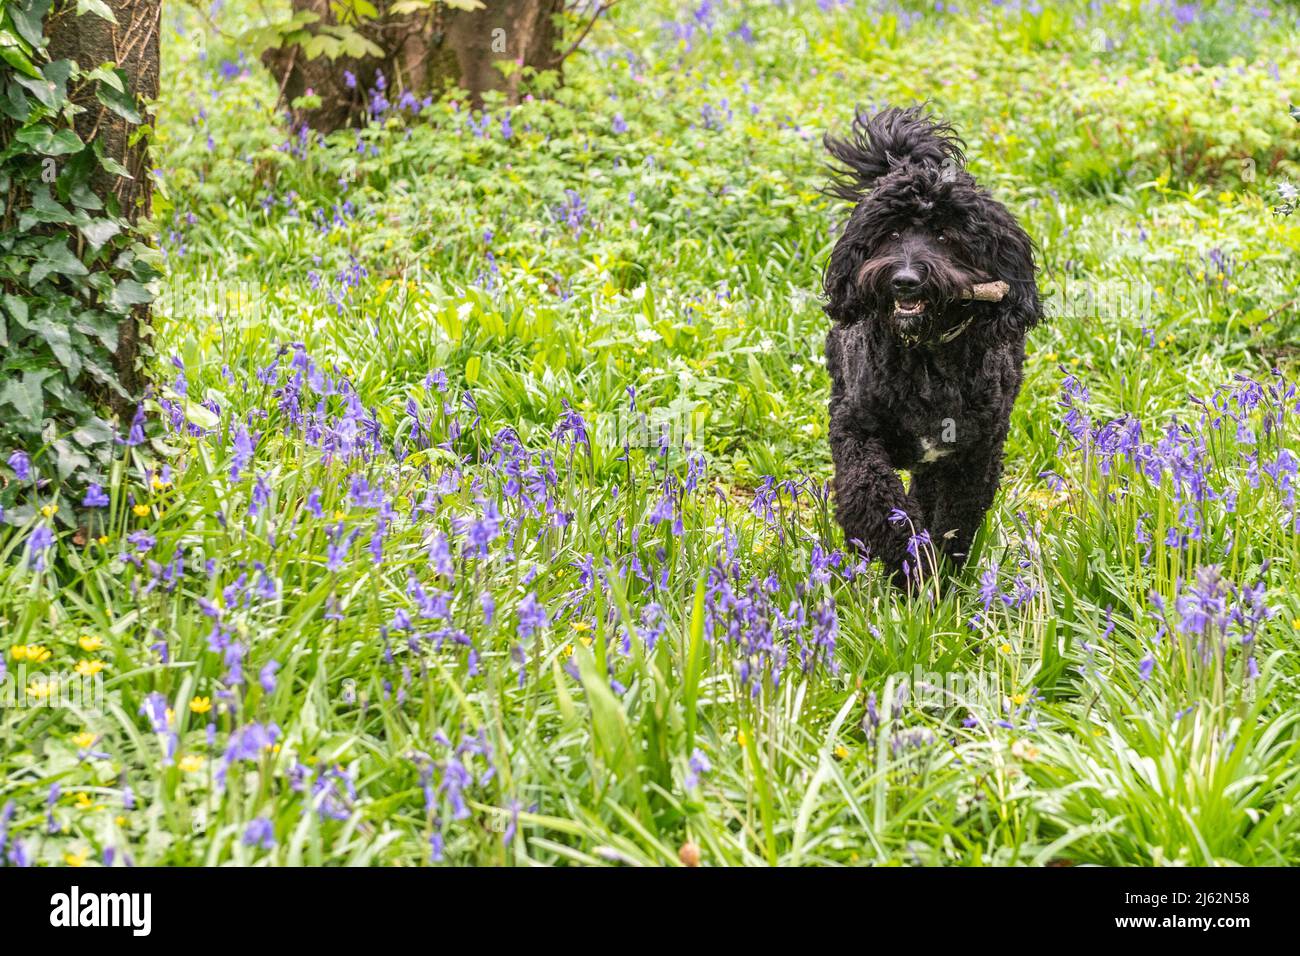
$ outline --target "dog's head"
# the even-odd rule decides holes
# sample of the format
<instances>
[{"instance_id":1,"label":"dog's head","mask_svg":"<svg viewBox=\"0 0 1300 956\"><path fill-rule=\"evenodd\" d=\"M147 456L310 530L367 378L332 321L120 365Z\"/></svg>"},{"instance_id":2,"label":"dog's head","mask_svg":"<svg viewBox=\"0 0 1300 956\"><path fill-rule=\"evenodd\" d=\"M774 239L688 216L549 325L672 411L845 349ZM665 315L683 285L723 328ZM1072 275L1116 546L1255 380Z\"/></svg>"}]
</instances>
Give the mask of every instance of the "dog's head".
<instances>
[{"instance_id":1,"label":"dog's head","mask_svg":"<svg viewBox=\"0 0 1300 956\"><path fill-rule=\"evenodd\" d=\"M828 314L844 323L874 317L906 346L944 342L976 326L987 334L1022 332L1039 319L1031 243L1012 216L982 189L965 169L961 144L950 128L915 109L889 109L870 117L858 113L850 139L827 138L827 148L842 165L830 192L857 203L826 267L825 286ZM998 303L973 301L970 297L974 285L999 280L1008 283L1009 293Z\"/></svg>"}]
</instances>

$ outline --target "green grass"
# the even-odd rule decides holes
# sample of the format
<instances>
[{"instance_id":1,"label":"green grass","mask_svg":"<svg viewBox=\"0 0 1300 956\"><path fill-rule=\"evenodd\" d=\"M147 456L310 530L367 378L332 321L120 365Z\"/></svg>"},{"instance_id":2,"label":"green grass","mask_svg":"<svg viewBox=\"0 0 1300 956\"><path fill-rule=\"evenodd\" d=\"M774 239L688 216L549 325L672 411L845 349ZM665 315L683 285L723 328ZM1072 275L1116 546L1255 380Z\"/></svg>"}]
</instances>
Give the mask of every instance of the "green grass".
<instances>
[{"instance_id":1,"label":"green grass","mask_svg":"<svg viewBox=\"0 0 1300 956\"><path fill-rule=\"evenodd\" d=\"M1171 7L1076 2L955 15L912 3L830 9L795 4L634 5L599 27L555 96L472 117L448 98L321 141L287 130L273 111L275 85L232 39L258 16L254 5L228 4L216 32L178 6L166 14L155 214L166 275L155 311L156 392L148 441L124 447L91 528L69 523L84 490L43 484L0 534L0 641L9 693L99 661L102 701L0 709L0 803L8 862L186 864L671 864L693 842L704 864L1293 864L1300 861L1296 635L1300 622L1300 553L1293 496L1300 428L1292 385L1299 219L1273 216L1277 184L1299 172L1300 130L1285 108L1300 82L1294 9L1210 3L1179 27ZM1039 245L1054 318L1033 334L1002 487L971 564L939 600L902 596L843 550L829 502L819 274L843 212L823 197L820 137L865 105L929 100L963 132L973 172L1015 210ZM467 554L467 531L488 507L502 515L486 554ZM1114 420L1137 418L1144 446L1115 441ZM57 543L33 562L32 533L48 526ZM585 423L586 443L564 429L566 401Z\"/></svg>"}]
</instances>

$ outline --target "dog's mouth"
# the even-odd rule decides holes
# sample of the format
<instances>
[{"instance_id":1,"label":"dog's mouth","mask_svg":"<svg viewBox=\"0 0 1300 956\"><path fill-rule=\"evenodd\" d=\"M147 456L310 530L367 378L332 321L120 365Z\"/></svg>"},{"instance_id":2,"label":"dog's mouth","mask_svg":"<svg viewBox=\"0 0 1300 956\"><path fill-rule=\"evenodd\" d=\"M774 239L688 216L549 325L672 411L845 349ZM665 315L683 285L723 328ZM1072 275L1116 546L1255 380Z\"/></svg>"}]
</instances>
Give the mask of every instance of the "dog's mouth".
<instances>
[{"instance_id":1,"label":"dog's mouth","mask_svg":"<svg viewBox=\"0 0 1300 956\"><path fill-rule=\"evenodd\" d=\"M907 347L914 347L927 337L930 331L931 319L928 300L921 298L895 299L892 320L896 333Z\"/></svg>"},{"instance_id":2,"label":"dog's mouth","mask_svg":"<svg viewBox=\"0 0 1300 956\"><path fill-rule=\"evenodd\" d=\"M913 299L895 299L894 304L894 316L903 319L916 319L925 315L929 304L927 300L919 298Z\"/></svg>"}]
</instances>

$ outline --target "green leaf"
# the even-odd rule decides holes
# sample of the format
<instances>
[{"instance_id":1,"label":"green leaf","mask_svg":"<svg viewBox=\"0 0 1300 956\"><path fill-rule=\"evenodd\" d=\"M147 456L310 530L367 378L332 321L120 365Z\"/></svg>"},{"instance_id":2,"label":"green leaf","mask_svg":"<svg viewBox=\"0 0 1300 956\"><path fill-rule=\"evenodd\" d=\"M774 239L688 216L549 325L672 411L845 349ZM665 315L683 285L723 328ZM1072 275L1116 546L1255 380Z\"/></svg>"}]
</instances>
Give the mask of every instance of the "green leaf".
<instances>
[{"instance_id":1,"label":"green leaf","mask_svg":"<svg viewBox=\"0 0 1300 956\"><path fill-rule=\"evenodd\" d=\"M52 444L53 456L56 472L60 481L66 481L75 473L89 468L91 464L90 460L86 454L73 446L66 438L59 438Z\"/></svg>"},{"instance_id":2,"label":"green leaf","mask_svg":"<svg viewBox=\"0 0 1300 956\"><path fill-rule=\"evenodd\" d=\"M124 279L117 283L107 305L112 311L124 314L130 311L134 305L150 303L153 297L142 284L133 279Z\"/></svg>"},{"instance_id":3,"label":"green leaf","mask_svg":"<svg viewBox=\"0 0 1300 956\"><path fill-rule=\"evenodd\" d=\"M2 298L3 304L6 311L21 325L26 326L28 319L29 311L26 301L12 294L5 293Z\"/></svg>"},{"instance_id":4,"label":"green leaf","mask_svg":"<svg viewBox=\"0 0 1300 956\"><path fill-rule=\"evenodd\" d=\"M83 182L78 182L69 192L69 198L72 203L82 209L96 211L103 208L102 200Z\"/></svg>"},{"instance_id":5,"label":"green leaf","mask_svg":"<svg viewBox=\"0 0 1300 956\"><path fill-rule=\"evenodd\" d=\"M81 16L88 12L92 13L104 20L114 24L119 23L110 7L102 0L77 0L77 6L76 10L77 16Z\"/></svg>"},{"instance_id":6,"label":"green leaf","mask_svg":"<svg viewBox=\"0 0 1300 956\"><path fill-rule=\"evenodd\" d=\"M64 239L53 239L43 247L41 256L33 266L29 275L29 283L32 287L50 274L59 274L67 276L84 276L89 274L89 269L71 252Z\"/></svg>"},{"instance_id":7,"label":"green leaf","mask_svg":"<svg viewBox=\"0 0 1300 956\"><path fill-rule=\"evenodd\" d=\"M80 374L81 368L80 358L72 347L70 330L67 324L59 319L58 315L46 311L39 314L33 328L53 353L61 365L68 371L70 379L74 380Z\"/></svg>"},{"instance_id":8,"label":"green leaf","mask_svg":"<svg viewBox=\"0 0 1300 956\"><path fill-rule=\"evenodd\" d=\"M31 103L20 84L12 81L5 85L5 95L0 100L0 112L21 124L26 122L30 117L32 108Z\"/></svg>"},{"instance_id":9,"label":"green leaf","mask_svg":"<svg viewBox=\"0 0 1300 956\"><path fill-rule=\"evenodd\" d=\"M118 75L123 72L116 69L112 63L106 63L83 75L82 80L89 82L99 82L106 83L118 92L125 92L126 88L122 76Z\"/></svg>"},{"instance_id":10,"label":"green leaf","mask_svg":"<svg viewBox=\"0 0 1300 956\"><path fill-rule=\"evenodd\" d=\"M706 649L703 635L705 622L706 586L706 567L701 567L697 577L684 666L684 701L687 725L686 752L693 751L698 715L698 689L703 670Z\"/></svg>"},{"instance_id":11,"label":"green leaf","mask_svg":"<svg viewBox=\"0 0 1300 956\"><path fill-rule=\"evenodd\" d=\"M51 156L64 155L79 152L85 145L75 132L69 129L53 130L42 124L25 127L14 136L15 140L28 146L38 153Z\"/></svg>"},{"instance_id":12,"label":"green leaf","mask_svg":"<svg viewBox=\"0 0 1300 956\"><path fill-rule=\"evenodd\" d=\"M0 383L0 406L9 405L18 413L22 422L30 428L38 428L44 412L44 401L42 391L42 384L53 372L48 369L24 369L20 376L8 375L3 383Z\"/></svg>"},{"instance_id":13,"label":"green leaf","mask_svg":"<svg viewBox=\"0 0 1300 956\"><path fill-rule=\"evenodd\" d=\"M51 197L48 187L43 184L32 187L30 208L22 213L19 222L20 231L29 232L35 224L71 224L74 220L71 212Z\"/></svg>"},{"instance_id":14,"label":"green leaf","mask_svg":"<svg viewBox=\"0 0 1300 956\"><path fill-rule=\"evenodd\" d=\"M100 157L99 161L102 168L111 173L123 178L130 179L134 178L126 167L113 157L105 155Z\"/></svg>"},{"instance_id":15,"label":"green leaf","mask_svg":"<svg viewBox=\"0 0 1300 956\"><path fill-rule=\"evenodd\" d=\"M599 751L608 766L615 771L629 794L641 795L636 749L633 745L626 715L620 702L610 689L607 676L598 672L595 659L587 646L576 644L574 655L591 710L593 731Z\"/></svg>"},{"instance_id":16,"label":"green leaf","mask_svg":"<svg viewBox=\"0 0 1300 956\"><path fill-rule=\"evenodd\" d=\"M51 0L19 0L19 2L8 5L8 10L12 22L19 33L32 47L39 48L44 44L43 21L51 6Z\"/></svg>"},{"instance_id":17,"label":"green leaf","mask_svg":"<svg viewBox=\"0 0 1300 956\"><path fill-rule=\"evenodd\" d=\"M87 225L80 227L80 231L87 240L92 250L97 251L108 241L120 233L121 229L117 223L110 219L98 219Z\"/></svg>"},{"instance_id":18,"label":"green leaf","mask_svg":"<svg viewBox=\"0 0 1300 956\"><path fill-rule=\"evenodd\" d=\"M94 309L87 309L78 315L74 323L74 327L83 334L96 337L110 353L116 353L119 341L118 332L118 320L111 315L103 311Z\"/></svg>"},{"instance_id":19,"label":"green leaf","mask_svg":"<svg viewBox=\"0 0 1300 956\"><path fill-rule=\"evenodd\" d=\"M105 83L100 83L96 88L96 95L99 101L117 115L133 124L139 124L143 122L143 117L137 107L134 97L128 92L120 91ZM121 78L125 81L125 74L121 74Z\"/></svg>"},{"instance_id":20,"label":"green leaf","mask_svg":"<svg viewBox=\"0 0 1300 956\"><path fill-rule=\"evenodd\" d=\"M56 84L43 76L36 78L15 74L14 80L26 89L43 105L52 110L57 109L60 104L60 92Z\"/></svg>"},{"instance_id":21,"label":"green leaf","mask_svg":"<svg viewBox=\"0 0 1300 956\"><path fill-rule=\"evenodd\" d=\"M96 416L92 416L71 432L71 438L79 445L84 448L94 448L95 446L111 442L114 436L112 429L104 420Z\"/></svg>"},{"instance_id":22,"label":"green leaf","mask_svg":"<svg viewBox=\"0 0 1300 956\"><path fill-rule=\"evenodd\" d=\"M27 56L18 47L8 46L0 46L0 58L2 58L13 67L28 76L40 79L44 78L40 72Z\"/></svg>"}]
</instances>

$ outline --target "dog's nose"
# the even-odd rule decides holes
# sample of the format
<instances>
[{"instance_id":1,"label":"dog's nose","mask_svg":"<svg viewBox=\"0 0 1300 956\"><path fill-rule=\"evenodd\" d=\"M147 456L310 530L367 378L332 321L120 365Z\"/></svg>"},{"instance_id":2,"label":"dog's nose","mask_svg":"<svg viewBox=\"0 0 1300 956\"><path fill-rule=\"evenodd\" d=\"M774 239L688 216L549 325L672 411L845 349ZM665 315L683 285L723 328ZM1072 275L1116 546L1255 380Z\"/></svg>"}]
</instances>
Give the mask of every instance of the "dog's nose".
<instances>
[{"instance_id":1,"label":"dog's nose","mask_svg":"<svg viewBox=\"0 0 1300 956\"><path fill-rule=\"evenodd\" d=\"M921 284L921 279L917 272L910 268L903 268L894 274L891 280L891 289L897 295L903 296L916 292Z\"/></svg>"}]
</instances>

